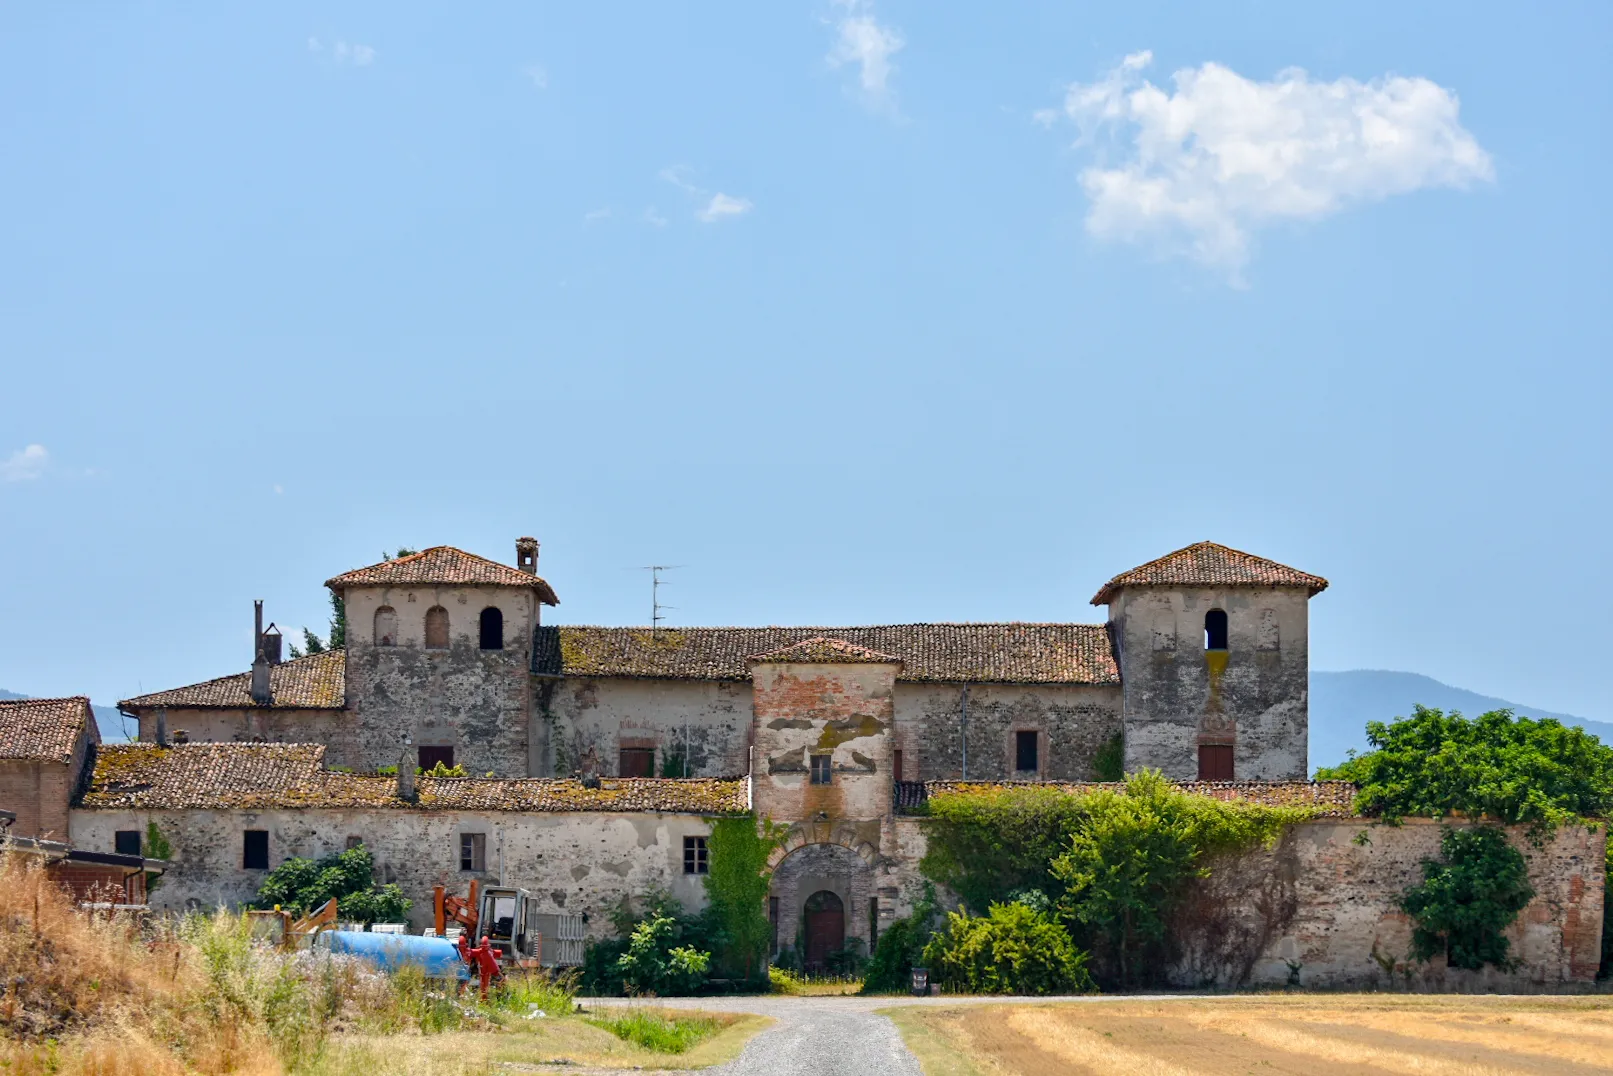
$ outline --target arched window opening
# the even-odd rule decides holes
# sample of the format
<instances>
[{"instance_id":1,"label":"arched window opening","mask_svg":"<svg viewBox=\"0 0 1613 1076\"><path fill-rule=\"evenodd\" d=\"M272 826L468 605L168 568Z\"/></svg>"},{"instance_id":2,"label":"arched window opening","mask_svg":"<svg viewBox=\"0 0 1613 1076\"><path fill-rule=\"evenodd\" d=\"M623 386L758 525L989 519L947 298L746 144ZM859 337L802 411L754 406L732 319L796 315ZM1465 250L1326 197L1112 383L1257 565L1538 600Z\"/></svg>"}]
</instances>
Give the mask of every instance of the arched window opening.
<instances>
[{"instance_id":1,"label":"arched window opening","mask_svg":"<svg viewBox=\"0 0 1613 1076\"><path fill-rule=\"evenodd\" d=\"M1218 609L1212 609L1205 614L1205 650L1228 650L1228 617L1225 611Z\"/></svg>"},{"instance_id":2,"label":"arched window opening","mask_svg":"<svg viewBox=\"0 0 1613 1076\"><path fill-rule=\"evenodd\" d=\"M425 648L430 649L447 649L449 645L449 620L447 610L440 606L434 606L425 613Z\"/></svg>"},{"instance_id":3,"label":"arched window opening","mask_svg":"<svg viewBox=\"0 0 1613 1076\"><path fill-rule=\"evenodd\" d=\"M480 650L503 650L503 616L501 610L496 607L488 607L481 610L479 627Z\"/></svg>"},{"instance_id":4,"label":"arched window opening","mask_svg":"<svg viewBox=\"0 0 1613 1076\"><path fill-rule=\"evenodd\" d=\"M396 646L398 637L396 612L391 606L381 606L376 611L374 617L374 645L381 647L389 647Z\"/></svg>"}]
</instances>

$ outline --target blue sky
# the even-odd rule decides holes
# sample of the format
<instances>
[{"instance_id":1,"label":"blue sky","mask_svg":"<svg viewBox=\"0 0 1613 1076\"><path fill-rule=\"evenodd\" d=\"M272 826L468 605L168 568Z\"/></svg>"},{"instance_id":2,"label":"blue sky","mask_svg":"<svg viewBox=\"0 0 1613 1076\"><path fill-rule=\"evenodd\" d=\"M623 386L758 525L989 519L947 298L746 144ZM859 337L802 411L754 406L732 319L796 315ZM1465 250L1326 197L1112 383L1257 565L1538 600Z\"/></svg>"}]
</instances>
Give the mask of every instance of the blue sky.
<instances>
[{"instance_id":1,"label":"blue sky","mask_svg":"<svg viewBox=\"0 0 1613 1076\"><path fill-rule=\"evenodd\" d=\"M1475 690L1605 721L1613 716L1606 670L1613 258L1606 194L1613 6L1496 4L946 5L874 3L543 4L9 5L0 15L0 387L0 686L34 694L90 693L100 702L245 668L254 597L282 624L323 623L323 579L399 545L450 544L509 560L516 535L538 535L560 622L639 623L648 617L647 563L669 563L674 624L1099 619L1087 600L1110 574L1209 537L1331 578L1312 606L1312 665L1409 669Z\"/></svg>"}]
</instances>

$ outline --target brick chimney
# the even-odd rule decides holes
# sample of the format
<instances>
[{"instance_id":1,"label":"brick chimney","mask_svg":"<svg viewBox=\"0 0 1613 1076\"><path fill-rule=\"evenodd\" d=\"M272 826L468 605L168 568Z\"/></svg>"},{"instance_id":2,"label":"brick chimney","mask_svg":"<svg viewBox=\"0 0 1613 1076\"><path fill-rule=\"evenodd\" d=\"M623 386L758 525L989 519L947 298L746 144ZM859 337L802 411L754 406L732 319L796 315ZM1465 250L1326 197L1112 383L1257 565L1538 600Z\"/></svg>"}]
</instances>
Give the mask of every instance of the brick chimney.
<instances>
[{"instance_id":1,"label":"brick chimney","mask_svg":"<svg viewBox=\"0 0 1613 1076\"><path fill-rule=\"evenodd\" d=\"M516 565L518 569L529 574L536 575L539 550L539 543L534 537L521 537L516 540Z\"/></svg>"},{"instance_id":2,"label":"brick chimney","mask_svg":"<svg viewBox=\"0 0 1613 1076\"><path fill-rule=\"evenodd\" d=\"M249 694L254 704L262 706L272 705L273 700L270 679L270 664L265 654L262 601L255 601L254 657L250 678Z\"/></svg>"}]
</instances>

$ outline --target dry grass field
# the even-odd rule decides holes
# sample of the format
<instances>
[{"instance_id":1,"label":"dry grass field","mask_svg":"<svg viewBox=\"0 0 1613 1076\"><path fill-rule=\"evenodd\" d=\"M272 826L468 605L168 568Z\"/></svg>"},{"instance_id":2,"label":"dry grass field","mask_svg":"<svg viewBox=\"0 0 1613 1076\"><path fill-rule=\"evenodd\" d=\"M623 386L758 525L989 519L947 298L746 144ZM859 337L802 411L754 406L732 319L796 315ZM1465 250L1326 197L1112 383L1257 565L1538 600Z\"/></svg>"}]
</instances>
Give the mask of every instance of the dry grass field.
<instances>
[{"instance_id":1,"label":"dry grass field","mask_svg":"<svg viewBox=\"0 0 1613 1076\"><path fill-rule=\"evenodd\" d=\"M1517 1073L1587 1074L1613 1072L1613 997L1483 997L1364 995L1309 995L1027 1005L892 1008L887 1010L930 1076L995 1076L999 1074L1145 1074L1171 1076L1194 1074L1417 1074L1421 1076L1498 1076Z\"/></svg>"}]
</instances>

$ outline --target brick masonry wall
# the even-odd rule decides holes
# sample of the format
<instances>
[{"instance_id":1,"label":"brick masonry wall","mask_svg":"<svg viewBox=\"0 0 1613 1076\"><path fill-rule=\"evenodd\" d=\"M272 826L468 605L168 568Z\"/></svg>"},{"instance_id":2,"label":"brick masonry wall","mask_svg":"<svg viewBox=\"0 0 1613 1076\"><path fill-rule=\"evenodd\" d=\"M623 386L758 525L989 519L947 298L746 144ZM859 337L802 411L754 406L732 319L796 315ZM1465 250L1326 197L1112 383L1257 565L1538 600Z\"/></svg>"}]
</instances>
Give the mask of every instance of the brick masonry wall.
<instances>
[{"instance_id":1,"label":"brick masonry wall","mask_svg":"<svg viewBox=\"0 0 1613 1076\"><path fill-rule=\"evenodd\" d=\"M14 812L17 818L11 829L13 835L65 841L68 831L68 807L73 789L73 771L67 764L3 759L0 763L0 808Z\"/></svg>"},{"instance_id":2,"label":"brick masonry wall","mask_svg":"<svg viewBox=\"0 0 1613 1076\"><path fill-rule=\"evenodd\" d=\"M1042 779L1079 781L1093 779L1092 763L1100 747L1123 728L1119 685L1098 686L969 684L967 704L968 777L977 780L1002 780L1014 778L1014 733L1023 730L1039 732ZM904 749L904 780L960 779L964 774L964 685L898 684L895 691L896 746Z\"/></svg>"},{"instance_id":3,"label":"brick masonry wall","mask_svg":"<svg viewBox=\"0 0 1613 1076\"><path fill-rule=\"evenodd\" d=\"M752 712L751 683L658 679L605 679L569 678L559 681L537 682L534 705L544 729L539 738L547 741L545 775L568 776L582 768L591 754L603 775L618 775L619 751L622 746L654 748L657 773L668 758L688 757L690 777L736 776L745 773Z\"/></svg>"}]
</instances>

